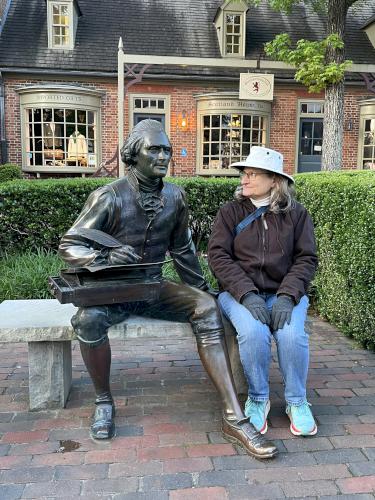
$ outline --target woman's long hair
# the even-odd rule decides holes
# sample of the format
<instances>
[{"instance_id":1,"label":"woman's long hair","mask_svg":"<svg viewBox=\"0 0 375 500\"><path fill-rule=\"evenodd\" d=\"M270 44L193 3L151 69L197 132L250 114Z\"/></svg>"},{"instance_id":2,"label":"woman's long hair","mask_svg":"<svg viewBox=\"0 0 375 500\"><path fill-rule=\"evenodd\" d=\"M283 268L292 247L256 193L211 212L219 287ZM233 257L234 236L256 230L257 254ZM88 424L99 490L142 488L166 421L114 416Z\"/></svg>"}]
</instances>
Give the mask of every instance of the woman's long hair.
<instances>
[{"instance_id":1,"label":"woman's long hair","mask_svg":"<svg viewBox=\"0 0 375 500\"><path fill-rule=\"evenodd\" d=\"M271 190L270 201L270 206L269 211L275 213L285 213L290 211L294 206L295 197L295 193L293 185L289 183L287 179L281 175L275 174L269 174L270 176L274 176L275 184ZM243 196L242 191L242 186L240 185L236 190L234 196L237 201L244 201L247 197Z\"/></svg>"}]
</instances>

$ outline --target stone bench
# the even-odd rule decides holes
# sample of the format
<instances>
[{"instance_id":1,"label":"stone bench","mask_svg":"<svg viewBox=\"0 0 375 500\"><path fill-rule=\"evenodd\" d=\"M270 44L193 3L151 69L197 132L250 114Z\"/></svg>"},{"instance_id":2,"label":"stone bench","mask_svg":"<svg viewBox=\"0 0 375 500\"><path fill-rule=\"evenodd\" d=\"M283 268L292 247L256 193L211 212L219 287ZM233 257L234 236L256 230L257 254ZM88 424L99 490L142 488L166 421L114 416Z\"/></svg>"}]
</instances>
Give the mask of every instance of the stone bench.
<instances>
[{"instance_id":1,"label":"stone bench","mask_svg":"<svg viewBox=\"0 0 375 500\"><path fill-rule=\"evenodd\" d=\"M56 299L46 299L42 300L5 300L0 305L0 343L28 342L29 376L29 402L30 410L52 409L65 406L72 383L72 363L71 342L75 337L70 321L77 308L71 304L60 304ZM165 338L169 336L178 337L193 336L190 324L158 320L142 317L132 316L125 321L114 326L109 329L109 339L119 339L149 337ZM236 388L239 393L247 393L246 384L239 358L237 342L232 328L226 323L226 337Z\"/></svg>"}]
</instances>

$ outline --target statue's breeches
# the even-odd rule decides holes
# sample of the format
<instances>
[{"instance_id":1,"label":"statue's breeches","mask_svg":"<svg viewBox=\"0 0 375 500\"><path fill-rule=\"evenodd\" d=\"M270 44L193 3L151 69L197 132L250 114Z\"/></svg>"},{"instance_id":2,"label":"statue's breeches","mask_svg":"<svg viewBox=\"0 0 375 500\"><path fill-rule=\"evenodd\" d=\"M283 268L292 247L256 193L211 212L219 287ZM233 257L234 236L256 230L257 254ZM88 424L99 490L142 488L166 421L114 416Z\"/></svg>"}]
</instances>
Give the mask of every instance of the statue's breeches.
<instances>
[{"instance_id":1,"label":"statue's breeches","mask_svg":"<svg viewBox=\"0 0 375 500\"><path fill-rule=\"evenodd\" d=\"M143 315L154 318L191 323L193 331L199 338L201 334L217 336L219 331L222 336L223 328L221 316L214 298L207 293L190 286L167 281L163 281L158 300L143 302L135 302L102 306L84 307L79 308L77 312L72 318L72 325L79 340L93 347L98 346L107 341L107 334L109 327L124 320L131 314Z\"/></svg>"}]
</instances>

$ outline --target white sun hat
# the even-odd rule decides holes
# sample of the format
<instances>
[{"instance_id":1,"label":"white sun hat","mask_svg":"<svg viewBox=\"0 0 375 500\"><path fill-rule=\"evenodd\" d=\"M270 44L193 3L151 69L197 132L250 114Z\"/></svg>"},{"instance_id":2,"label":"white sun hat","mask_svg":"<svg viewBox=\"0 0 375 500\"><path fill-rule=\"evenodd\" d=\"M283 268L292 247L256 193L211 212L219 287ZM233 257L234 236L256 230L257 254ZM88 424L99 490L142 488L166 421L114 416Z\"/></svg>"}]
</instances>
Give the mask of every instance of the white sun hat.
<instances>
[{"instance_id":1,"label":"white sun hat","mask_svg":"<svg viewBox=\"0 0 375 500\"><path fill-rule=\"evenodd\" d=\"M243 170L245 168L255 168L264 170L275 173L287 178L290 182L294 183L293 177L283 172L283 155L277 151L263 147L257 146L253 146L250 151L250 153L246 159L242 161L231 164L229 168L234 168L239 170Z\"/></svg>"}]
</instances>

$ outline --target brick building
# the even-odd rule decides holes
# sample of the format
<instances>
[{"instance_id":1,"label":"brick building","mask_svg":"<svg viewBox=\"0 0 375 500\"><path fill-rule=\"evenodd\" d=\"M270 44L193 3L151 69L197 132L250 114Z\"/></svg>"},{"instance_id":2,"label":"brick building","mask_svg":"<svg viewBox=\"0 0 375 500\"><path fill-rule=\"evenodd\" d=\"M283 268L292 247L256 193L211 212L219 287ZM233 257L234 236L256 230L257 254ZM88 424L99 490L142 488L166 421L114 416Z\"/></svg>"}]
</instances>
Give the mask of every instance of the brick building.
<instances>
[{"instance_id":1,"label":"brick building","mask_svg":"<svg viewBox=\"0 0 375 500\"><path fill-rule=\"evenodd\" d=\"M126 67L130 72L125 79L127 90L123 104L124 134L140 120L151 116L163 123L175 148L171 175L235 175L228 167L231 162L247 156L251 145L267 145L284 153L287 172L320 170L324 101L324 94L310 94L293 80L293 72L282 64L266 59L263 44L281 32L287 31L295 41L300 38L317 39L324 37L324 19L302 4L288 16L270 10L265 1L258 7L249 7L241 1L225 0L66 0L2 0L3 11L0 42L0 89L2 159L17 163L31 176L92 175L104 161L110 169L117 165L118 133L118 44L121 36L125 53L131 55ZM348 13L346 36L347 57L354 62L346 76L343 168L372 168L375 164L375 0L360 1ZM248 97L239 99L240 73L247 73ZM255 95L266 86L272 87L272 80L266 75L274 75L273 94ZM169 64L160 64L160 56L168 58ZM197 58L208 65L195 66Z\"/></svg>"}]
</instances>

